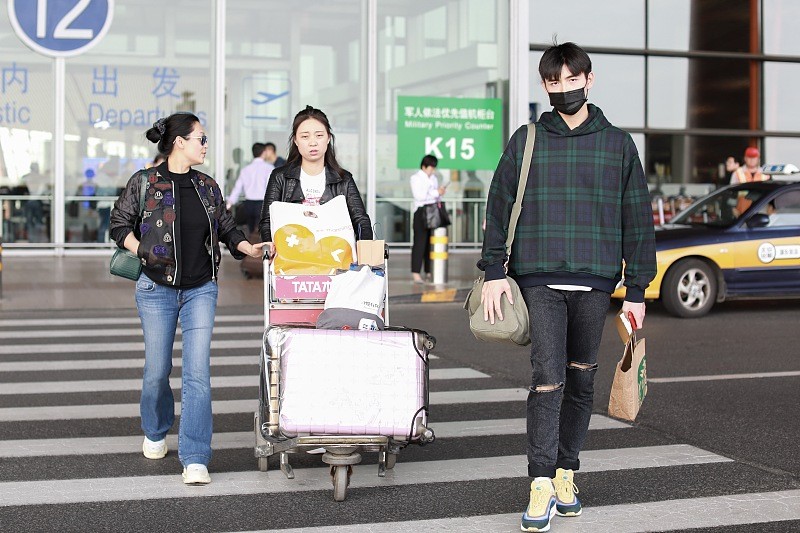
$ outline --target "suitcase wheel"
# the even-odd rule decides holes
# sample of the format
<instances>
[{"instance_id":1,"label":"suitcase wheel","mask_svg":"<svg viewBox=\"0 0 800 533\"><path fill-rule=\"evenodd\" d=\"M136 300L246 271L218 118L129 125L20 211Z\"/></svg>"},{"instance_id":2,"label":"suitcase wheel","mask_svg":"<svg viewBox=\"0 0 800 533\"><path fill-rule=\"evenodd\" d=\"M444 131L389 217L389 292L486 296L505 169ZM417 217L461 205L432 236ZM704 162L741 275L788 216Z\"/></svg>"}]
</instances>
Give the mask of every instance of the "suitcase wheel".
<instances>
[{"instance_id":1,"label":"suitcase wheel","mask_svg":"<svg viewBox=\"0 0 800 533\"><path fill-rule=\"evenodd\" d=\"M351 465L339 465L337 466L332 466L331 469L332 480L334 488L334 500L340 502L345 500L347 487L349 486L351 474L353 470Z\"/></svg>"},{"instance_id":2,"label":"suitcase wheel","mask_svg":"<svg viewBox=\"0 0 800 533\"><path fill-rule=\"evenodd\" d=\"M435 337L431 335L427 335L424 341L424 345L425 347L428 351L432 351L435 347L436 343L436 339Z\"/></svg>"}]
</instances>

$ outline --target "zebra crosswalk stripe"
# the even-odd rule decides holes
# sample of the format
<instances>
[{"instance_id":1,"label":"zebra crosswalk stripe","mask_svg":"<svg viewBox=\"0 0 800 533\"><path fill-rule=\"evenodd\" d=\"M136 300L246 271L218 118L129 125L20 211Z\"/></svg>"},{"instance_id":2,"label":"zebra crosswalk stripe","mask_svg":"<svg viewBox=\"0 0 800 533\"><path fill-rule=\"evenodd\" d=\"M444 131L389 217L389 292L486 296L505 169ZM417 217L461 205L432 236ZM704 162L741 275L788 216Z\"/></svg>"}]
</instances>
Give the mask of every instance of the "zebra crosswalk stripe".
<instances>
[{"instance_id":1,"label":"zebra crosswalk stripe","mask_svg":"<svg viewBox=\"0 0 800 533\"><path fill-rule=\"evenodd\" d=\"M16 421L69 420L134 417L139 417L139 404L104 404L102 405L63 405L54 410L53 406L1 408L0 413L0 422ZM465 403L479 403L513 401L522 401L527 397L528 389L486 389L481 390L431 392L429 395L430 405L441 405ZM215 414L250 413L256 411L258 399L250 400L225 400L212 402L212 409ZM176 402L176 412L180 412L180 402Z\"/></svg>"},{"instance_id":2,"label":"zebra crosswalk stripe","mask_svg":"<svg viewBox=\"0 0 800 533\"><path fill-rule=\"evenodd\" d=\"M150 499L221 496L239 494L298 492L329 489L331 483L329 467L297 469L295 480L286 479L282 472L224 472L215 474L213 484L200 488L183 486L177 476L151 476L12 482L0 483L0 506L79 503ZM527 477L526 456L503 456L490 458L459 459L398 464L385 478L378 478L376 465L359 465L355 467L350 488L354 488L452 482L502 478ZM586 451L582 455L582 472L590 472L725 462L732 460L688 445L679 444L636 448Z\"/></svg>"},{"instance_id":3,"label":"zebra crosswalk stripe","mask_svg":"<svg viewBox=\"0 0 800 533\"><path fill-rule=\"evenodd\" d=\"M23 457L39 457L77 455L93 455L127 453L138 453L142 440L142 436L57 439L5 440L0 447L0 458ZM433 425L437 439L522 434L526 433L526 420L522 418L513 419L439 422ZM246 432L219 432L213 434L212 445L213 450L247 448L253 447L254 435L252 431ZM589 430L623 429L630 428L628 424L600 415L592 415ZM177 449L177 435L167 435L167 444L170 449Z\"/></svg>"},{"instance_id":4,"label":"zebra crosswalk stripe","mask_svg":"<svg viewBox=\"0 0 800 533\"><path fill-rule=\"evenodd\" d=\"M117 379L113 380L58 381L46 382L29 382L7 383L0 389L0 395L17 395L49 393L56 394L67 393L116 391L135 391L141 388L141 379ZM211 378L211 385L213 389L228 388L257 387L259 377L256 372L251 376L216 376ZM449 368L447 369L432 369L429 376L431 380L460 379L476 379L489 378L487 374L468 368ZM171 387L176 390L181 389L181 377L170 378ZM251 357L249 362L256 365L258 360Z\"/></svg>"},{"instance_id":5,"label":"zebra crosswalk stripe","mask_svg":"<svg viewBox=\"0 0 800 533\"><path fill-rule=\"evenodd\" d=\"M707 497L585 508L579 519L554 517L550 530L574 533L595 533L599 531L613 531L617 533L638 533L664 531L681 531L703 528L732 526L743 523L742 517L754 518L757 523L765 523L800 520L800 490L783 491ZM420 533L450 531L466 531L482 533L519 532L520 513L455 517L438 519L346 525L314 528L315 533L370 533L376 531L391 531L395 533ZM308 529L282 529L280 533L302 533Z\"/></svg>"}]
</instances>

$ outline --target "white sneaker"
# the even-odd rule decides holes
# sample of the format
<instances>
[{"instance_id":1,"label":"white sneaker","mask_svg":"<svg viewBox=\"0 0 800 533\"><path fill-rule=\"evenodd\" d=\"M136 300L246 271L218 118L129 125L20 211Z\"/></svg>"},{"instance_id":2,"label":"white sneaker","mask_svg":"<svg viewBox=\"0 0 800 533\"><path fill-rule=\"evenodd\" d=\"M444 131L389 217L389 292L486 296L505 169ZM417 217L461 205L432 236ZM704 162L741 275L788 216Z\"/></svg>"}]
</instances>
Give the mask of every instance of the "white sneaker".
<instances>
[{"instance_id":1,"label":"white sneaker","mask_svg":"<svg viewBox=\"0 0 800 533\"><path fill-rule=\"evenodd\" d=\"M201 464L194 463L186 466L183 471L182 477L185 484L207 484L211 482L211 479L206 466Z\"/></svg>"},{"instance_id":2,"label":"white sneaker","mask_svg":"<svg viewBox=\"0 0 800 533\"><path fill-rule=\"evenodd\" d=\"M145 437L142 445L143 455L149 459L161 459L167 455L168 450L165 439L158 441L152 441Z\"/></svg>"}]
</instances>

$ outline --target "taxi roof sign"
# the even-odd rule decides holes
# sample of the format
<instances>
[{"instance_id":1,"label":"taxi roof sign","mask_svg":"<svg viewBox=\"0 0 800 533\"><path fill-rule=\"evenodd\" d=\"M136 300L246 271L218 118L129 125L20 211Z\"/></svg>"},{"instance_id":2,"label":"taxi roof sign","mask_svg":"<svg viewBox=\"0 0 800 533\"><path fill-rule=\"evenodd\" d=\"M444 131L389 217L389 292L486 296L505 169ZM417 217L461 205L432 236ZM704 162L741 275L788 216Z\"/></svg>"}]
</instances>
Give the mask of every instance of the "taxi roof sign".
<instances>
[{"instance_id":1,"label":"taxi roof sign","mask_svg":"<svg viewBox=\"0 0 800 533\"><path fill-rule=\"evenodd\" d=\"M800 168L792 164L771 164L769 165L764 165L761 170L763 174L776 175L788 175L800 173Z\"/></svg>"}]
</instances>

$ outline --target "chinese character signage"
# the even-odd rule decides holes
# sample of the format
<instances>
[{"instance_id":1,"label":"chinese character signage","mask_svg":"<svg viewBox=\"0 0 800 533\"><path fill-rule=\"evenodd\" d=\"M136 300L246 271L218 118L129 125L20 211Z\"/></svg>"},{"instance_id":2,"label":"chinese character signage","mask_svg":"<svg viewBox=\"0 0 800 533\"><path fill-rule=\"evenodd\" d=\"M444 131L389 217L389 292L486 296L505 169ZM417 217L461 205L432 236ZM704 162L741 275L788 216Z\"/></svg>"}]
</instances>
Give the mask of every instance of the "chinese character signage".
<instances>
[{"instance_id":1,"label":"chinese character signage","mask_svg":"<svg viewBox=\"0 0 800 533\"><path fill-rule=\"evenodd\" d=\"M146 129L158 119L177 111L190 111L195 113L204 126L207 122L207 112L202 109L197 109L195 92L185 89L196 84L197 72L187 74L177 68L167 67L154 67L150 69L142 69L129 67L124 70L111 65L100 65L91 68L90 76L85 79L81 77L74 78L79 88L87 94L87 121L90 125L104 129L111 128L121 130L129 128L140 131ZM144 84L139 80L146 80Z\"/></svg>"},{"instance_id":2,"label":"chinese character signage","mask_svg":"<svg viewBox=\"0 0 800 533\"><path fill-rule=\"evenodd\" d=\"M465 170L495 170L503 149L502 128L502 103L500 99L492 99L398 96L397 136L398 168L418 168L423 155L432 155L439 158L439 168Z\"/></svg>"}]
</instances>

